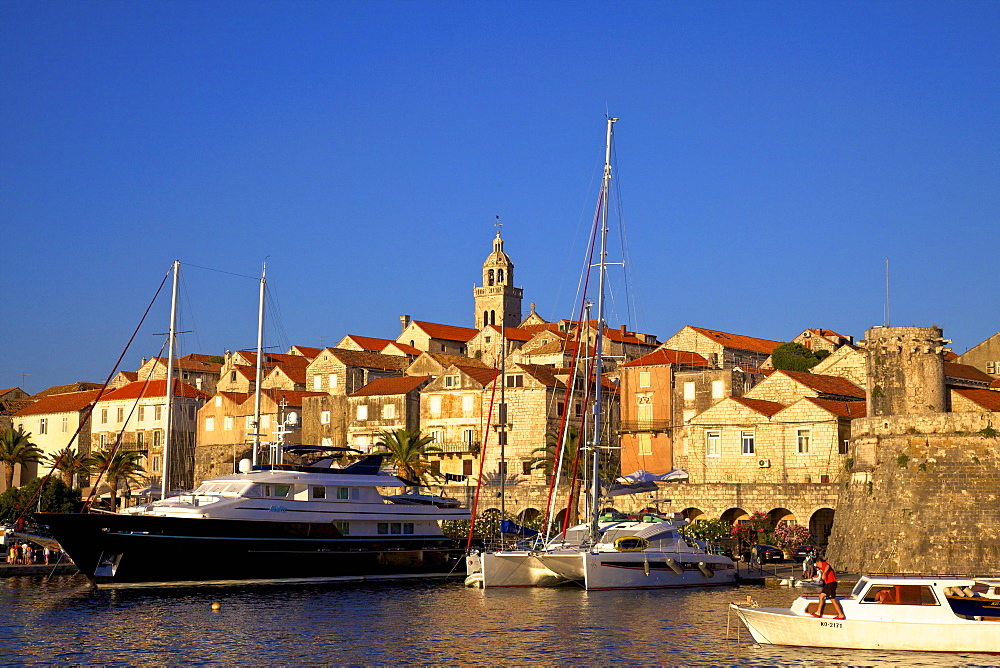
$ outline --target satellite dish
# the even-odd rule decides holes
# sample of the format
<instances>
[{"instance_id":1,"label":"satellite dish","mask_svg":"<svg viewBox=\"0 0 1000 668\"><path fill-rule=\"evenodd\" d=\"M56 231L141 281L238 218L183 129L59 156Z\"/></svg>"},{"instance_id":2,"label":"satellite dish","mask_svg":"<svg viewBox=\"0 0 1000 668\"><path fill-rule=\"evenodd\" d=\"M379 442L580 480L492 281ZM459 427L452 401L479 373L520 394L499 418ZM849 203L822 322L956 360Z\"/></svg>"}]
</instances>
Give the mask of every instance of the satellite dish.
<instances>
[{"instance_id":1,"label":"satellite dish","mask_svg":"<svg viewBox=\"0 0 1000 668\"><path fill-rule=\"evenodd\" d=\"M298 424L299 416L297 412L292 411L287 414L286 420L286 424L290 425L294 425Z\"/></svg>"},{"instance_id":2,"label":"satellite dish","mask_svg":"<svg viewBox=\"0 0 1000 668\"><path fill-rule=\"evenodd\" d=\"M245 474L250 472L252 467L251 459L244 458L239 461L239 471Z\"/></svg>"}]
</instances>

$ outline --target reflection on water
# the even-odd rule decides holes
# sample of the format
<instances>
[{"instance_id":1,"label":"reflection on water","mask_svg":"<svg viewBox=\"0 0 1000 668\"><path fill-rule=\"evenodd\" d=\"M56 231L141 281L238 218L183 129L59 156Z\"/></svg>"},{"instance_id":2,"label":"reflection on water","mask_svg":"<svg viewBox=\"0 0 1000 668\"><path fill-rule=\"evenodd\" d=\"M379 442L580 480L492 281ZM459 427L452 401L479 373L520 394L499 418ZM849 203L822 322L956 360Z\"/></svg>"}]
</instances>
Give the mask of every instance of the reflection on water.
<instances>
[{"instance_id":1,"label":"reflection on water","mask_svg":"<svg viewBox=\"0 0 1000 668\"><path fill-rule=\"evenodd\" d=\"M135 665L200 663L215 664L537 664L560 665L628 664L691 665L810 665L928 666L995 665L995 657L983 656L757 647L733 617L727 639L728 603L751 596L762 605L787 606L799 592L793 589L756 587L692 590L583 592L577 589L467 590L460 582L396 583L345 585L249 586L90 590L81 577L57 577L45 585L37 578L0 579L0 631L6 663ZM210 609L215 600L223 604L220 612Z\"/></svg>"}]
</instances>

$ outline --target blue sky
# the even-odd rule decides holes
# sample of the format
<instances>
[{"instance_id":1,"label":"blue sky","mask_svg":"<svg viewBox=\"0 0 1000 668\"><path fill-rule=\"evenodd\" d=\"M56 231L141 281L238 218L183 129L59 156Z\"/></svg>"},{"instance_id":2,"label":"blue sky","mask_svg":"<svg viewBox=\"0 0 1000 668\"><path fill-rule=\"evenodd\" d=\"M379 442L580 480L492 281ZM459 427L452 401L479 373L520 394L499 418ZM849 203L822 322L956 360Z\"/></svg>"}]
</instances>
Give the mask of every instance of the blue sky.
<instances>
[{"instance_id":1,"label":"blue sky","mask_svg":"<svg viewBox=\"0 0 1000 668\"><path fill-rule=\"evenodd\" d=\"M689 324L781 341L816 326L856 336L885 319L884 258L890 257L892 324L941 326L959 353L1000 330L1000 48L1000 2L632 2L0 2L0 6L0 219L2 223L0 386L39 391L51 385L105 379L173 259L182 261L181 352L216 353L255 346L256 275L266 256L273 299L267 344L331 345L348 333L395 338L400 316L466 326L474 324L472 292L500 216L517 283L548 319L570 316L603 157L604 113L616 116L616 168L639 315L612 311L608 321L666 337ZM170 300L163 295L122 366L129 370L160 350Z\"/></svg>"}]
</instances>

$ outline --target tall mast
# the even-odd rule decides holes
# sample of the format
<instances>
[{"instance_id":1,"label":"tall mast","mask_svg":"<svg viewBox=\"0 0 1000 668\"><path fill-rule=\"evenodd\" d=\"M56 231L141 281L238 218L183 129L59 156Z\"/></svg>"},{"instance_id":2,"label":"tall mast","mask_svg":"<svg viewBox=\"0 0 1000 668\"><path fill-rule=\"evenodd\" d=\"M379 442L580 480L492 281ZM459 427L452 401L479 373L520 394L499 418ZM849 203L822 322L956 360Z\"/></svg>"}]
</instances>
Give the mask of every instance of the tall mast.
<instances>
[{"instance_id":1,"label":"tall mast","mask_svg":"<svg viewBox=\"0 0 1000 668\"><path fill-rule=\"evenodd\" d=\"M173 274L170 322L168 337L168 357L166 378L165 407L165 420L162 462L161 493L161 499L166 499L170 487L169 483L170 463L170 445L172 434L173 396L173 373L175 354L177 303L180 262L176 259L173 263Z\"/></svg>"},{"instance_id":2,"label":"tall mast","mask_svg":"<svg viewBox=\"0 0 1000 668\"><path fill-rule=\"evenodd\" d=\"M253 434L252 465L256 465L258 461L258 451L260 446L261 428L261 404L263 365L263 342L264 312L266 281L266 261L263 265L260 281L259 298L257 348L257 357L255 381L255 392Z\"/></svg>"},{"instance_id":3,"label":"tall mast","mask_svg":"<svg viewBox=\"0 0 1000 668\"><path fill-rule=\"evenodd\" d=\"M498 437L500 448L501 474L501 521L506 520L505 503L505 497L507 473L505 450L507 442L507 406L505 400L505 385L506 381L505 368L506 355L505 318L501 322L501 372L500 376L501 386L499 432Z\"/></svg>"},{"instance_id":4,"label":"tall mast","mask_svg":"<svg viewBox=\"0 0 1000 668\"><path fill-rule=\"evenodd\" d=\"M603 391L602 385L603 365L602 349L603 345L603 330L606 272L606 242L608 231L608 204L611 176L611 154L613 127L618 118L608 118L607 123L606 148L606 159L601 190L601 235L599 261L599 289L597 303L597 333L595 339L595 362L594 366L595 388L592 446L593 463L592 470L591 540L595 543L598 535L599 504L599 453L602 427Z\"/></svg>"}]
</instances>

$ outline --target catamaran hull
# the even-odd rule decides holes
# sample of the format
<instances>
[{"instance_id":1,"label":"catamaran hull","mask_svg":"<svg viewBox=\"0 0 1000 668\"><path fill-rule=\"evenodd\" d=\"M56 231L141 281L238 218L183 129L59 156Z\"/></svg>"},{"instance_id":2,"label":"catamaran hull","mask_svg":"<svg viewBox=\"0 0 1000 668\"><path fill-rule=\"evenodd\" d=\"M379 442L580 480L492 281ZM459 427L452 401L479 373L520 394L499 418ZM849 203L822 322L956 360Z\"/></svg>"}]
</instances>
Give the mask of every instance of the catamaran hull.
<instances>
[{"instance_id":1,"label":"catamaran hull","mask_svg":"<svg viewBox=\"0 0 1000 668\"><path fill-rule=\"evenodd\" d=\"M829 617L819 619L809 616L799 615L777 608L747 608L732 604L733 608L757 643L809 647L842 648L871 650L1000 653L1000 622L966 620L955 617L953 621L936 621L932 624L895 621L883 621L856 619L835 620Z\"/></svg>"},{"instance_id":2,"label":"catamaran hull","mask_svg":"<svg viewBox=\"0 0 1000 668\"><path fill-rule=\"evenodd\" d=\"M119 515L39 514L39 520L47 526L84 575L96 584L156 583L258 580L357 579L423 576L432 577L452 574L463 552L444 536L342 536L331 523L277 522Z\"/></svg>"},{"instance_id":3,"label":"catamaran hull","mask_svg":"<svg viewBox=\"0 0 1000 668\"><path fill-rule=\"evenodd\" d=\"M717 561L710 555L673 554L636 552L630 553L599 552L595 553L574 551L561 554L557 552L543 555L540 560L546 567L568 579L583 583L587 590L620 589L650 589L733 585L736 580L736 569L729 560ZM692 561L691 557L698 557L698 561Z\"/></svg>"},{"instance_id":4,"label":"catamaran hull","mask_svg":"<svg viewBox=\"0 0 1000 668\"><path fill-rule=\"evenodd\" d=\"M467 583L485 588L504 587L552 587L565 585L569 583L568 579L548 569L539 559L536 553L526 551L510 550L467 555L466 559L467 573Z\"/></svg>"}]
</instances>

